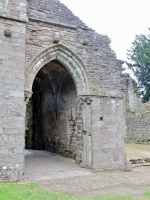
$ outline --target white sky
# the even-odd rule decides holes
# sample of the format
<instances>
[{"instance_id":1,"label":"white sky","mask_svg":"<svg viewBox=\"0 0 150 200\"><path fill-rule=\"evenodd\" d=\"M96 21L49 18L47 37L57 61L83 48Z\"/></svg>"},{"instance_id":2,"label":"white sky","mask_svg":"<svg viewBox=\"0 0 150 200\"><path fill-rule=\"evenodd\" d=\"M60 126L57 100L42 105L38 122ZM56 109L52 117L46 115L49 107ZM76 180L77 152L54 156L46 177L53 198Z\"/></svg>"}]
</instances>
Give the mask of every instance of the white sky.
<instances>
[{"instance_id":1,"label":"white sky","mask_svg":"<svg viewBox=\"0 0 150 200\"><path fill-rule=\"evenodd\" d=\"M135 34L139 34L141 33L145 34L149 33L148 28L150 25L150 0L59 0L63 3L77 16L91 28L97 31L98 33L107 35L112 40L111 44L112 48L116 53L118 59L127 60L126 55L126 49L129 49L131 46L131 44L135 37Z\"/></svg>"}]
</instances>

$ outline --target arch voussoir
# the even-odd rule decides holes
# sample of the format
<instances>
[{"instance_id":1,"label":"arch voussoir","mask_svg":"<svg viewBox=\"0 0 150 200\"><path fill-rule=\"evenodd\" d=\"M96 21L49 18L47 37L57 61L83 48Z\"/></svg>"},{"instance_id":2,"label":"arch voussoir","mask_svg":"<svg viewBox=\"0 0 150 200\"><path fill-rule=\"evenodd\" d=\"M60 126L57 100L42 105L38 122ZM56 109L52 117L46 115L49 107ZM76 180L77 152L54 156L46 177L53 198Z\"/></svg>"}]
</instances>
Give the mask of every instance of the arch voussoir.
<instances>
[{"instance_id":1,"label":"arch voussoir","mask_svg":"<svg viewBox=\"0 0 150 200\"><path fill-rule=\"evenodd\" d=\"M34 58L30 64L26 69L25 75L26 79L25 84L25 91L27 91L32 92L32 88L33 82L37 74L42 67L51 61L57 59L60 63L64 65L64 66L68 71L72 77L74 81L76 87L77 93L77 95L89 95L92 93L91 90L91 82L86 68L82 62L71 50L64 46L60 44L49 47L41 52Z\"/></svg>"}]
</instances>

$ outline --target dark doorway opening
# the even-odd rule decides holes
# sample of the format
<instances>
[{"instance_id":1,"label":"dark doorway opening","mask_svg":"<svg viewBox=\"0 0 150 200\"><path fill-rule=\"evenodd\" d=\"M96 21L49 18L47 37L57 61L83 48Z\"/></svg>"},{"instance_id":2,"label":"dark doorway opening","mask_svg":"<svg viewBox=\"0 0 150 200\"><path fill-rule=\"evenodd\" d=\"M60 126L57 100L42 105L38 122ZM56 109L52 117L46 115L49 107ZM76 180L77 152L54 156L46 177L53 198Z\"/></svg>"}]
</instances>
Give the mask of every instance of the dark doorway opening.
<instances>
[{"instance_id":1,"label":"dark doorway opening","mask_svg":"<svg viewBox=\"0 0 150 200\"><path fill-rule=\"evenodd\" d=\"M64 66L57 60L54 60L47 64L39 71L34 80L32 89L33 93L32 97L29 102L27 106L26 117L26 134L25 147L26 149L41 150L45 150L56 153L68 157L75 158L76 154L76 131L75 110L76 92L75 85L72 78Z\"/></svg>"}]
</instances>

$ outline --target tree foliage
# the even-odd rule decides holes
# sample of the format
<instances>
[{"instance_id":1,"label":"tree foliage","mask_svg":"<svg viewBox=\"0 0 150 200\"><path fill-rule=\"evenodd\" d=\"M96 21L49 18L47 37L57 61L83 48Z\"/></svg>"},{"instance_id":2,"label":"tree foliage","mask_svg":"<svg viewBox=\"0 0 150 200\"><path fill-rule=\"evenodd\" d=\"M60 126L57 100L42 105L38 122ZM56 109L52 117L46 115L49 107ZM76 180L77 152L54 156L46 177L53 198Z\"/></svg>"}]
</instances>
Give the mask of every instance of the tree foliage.
<instances>
[{"instance_id":1,"label":"tree foliage","mask_svg":"<svg viewBox=\"0 0 150 200\"><path fill-rule=\"evenodd\" d=\"M127 62L128 67L132 70L134 74L138 81L139 86L142 88L142 92L141 92L143 100L143 102L147 102L150 98L150 35L146 35L140 34L141 35L136 35L135 39L132 43L132 46L130 50L129 49L127 54L129 62Z\"/></svg>"}]
</instances>

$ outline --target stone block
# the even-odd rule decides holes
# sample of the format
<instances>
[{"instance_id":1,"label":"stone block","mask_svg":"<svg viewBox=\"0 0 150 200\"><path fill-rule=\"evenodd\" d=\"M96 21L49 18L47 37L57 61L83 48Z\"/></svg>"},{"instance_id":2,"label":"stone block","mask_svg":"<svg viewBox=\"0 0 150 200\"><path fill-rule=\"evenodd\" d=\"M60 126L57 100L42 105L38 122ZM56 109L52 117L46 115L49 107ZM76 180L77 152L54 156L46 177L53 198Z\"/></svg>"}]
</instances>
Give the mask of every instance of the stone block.
<instances>
[{"instance_id":1,"label":"stone block","mask_svg":"<svg viewBox=\"0 0 150 200\"><path fill-rule=\"evenodd\" d=\"M22 135L15 135L14 138L15 142L20 144L24 144L25 141L23 133Z\"/></svg>"},{"instance_id":2,"label":"stone block","mask_svg":"<svg viewBox=\"0 0 150 200\"><path fill-rule=\"evenodd\" d=\"M1 117L2 123L2 127L5 129L12 128L10 129L15 129L19 128L19 130L22 126L23 128L24 121L23 117Z\"/></svg>"}]
</instances>

